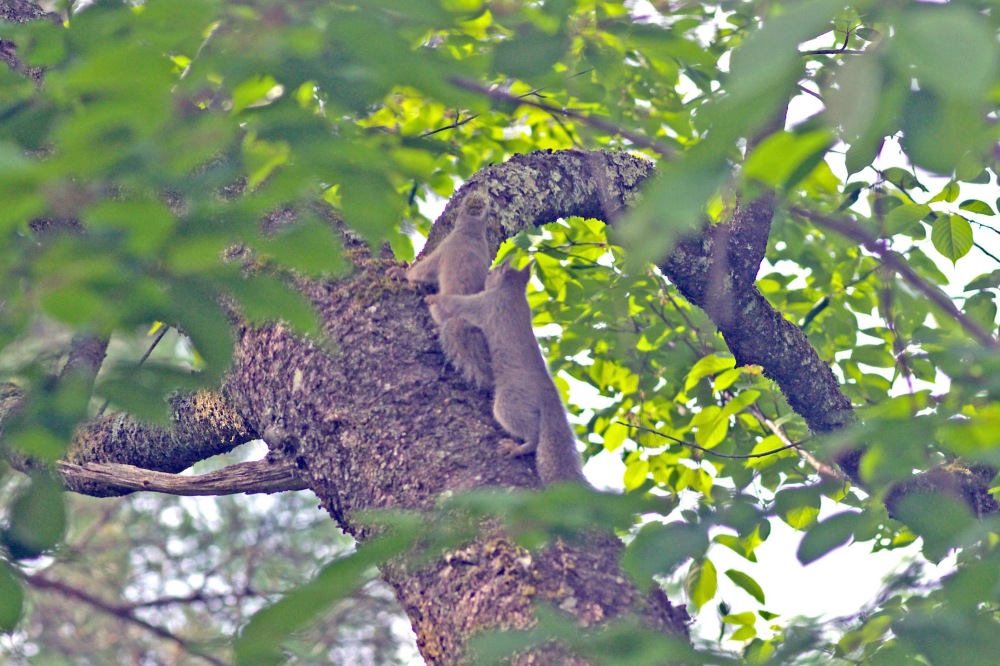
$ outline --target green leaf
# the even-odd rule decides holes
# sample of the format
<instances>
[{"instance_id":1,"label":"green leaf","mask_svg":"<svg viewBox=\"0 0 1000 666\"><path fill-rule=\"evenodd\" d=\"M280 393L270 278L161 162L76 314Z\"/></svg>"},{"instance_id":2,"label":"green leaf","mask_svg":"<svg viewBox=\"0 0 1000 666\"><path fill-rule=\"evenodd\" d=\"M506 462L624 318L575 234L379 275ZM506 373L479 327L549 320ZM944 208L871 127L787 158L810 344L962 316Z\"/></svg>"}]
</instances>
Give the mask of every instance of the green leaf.
<instances>
[{"instance_id":1,"label":"green leaf","mask_svg":"<svg viewBox=\"0 0 1000 666\"><path fill-rule=\"evenodd\" d=\"M698 562L692 563L684 582L685 591L696 609L700 609L706 603L715 597L718 587L716 568L710 559L706 558Z\"/></svg>"},{"instance_id":2,"label":"green leaf","mask_svg":"<svg viewBox=\"0 0 1000 666\"><path fill-rule=\"evenodd\" d=\"M645 459L638 459L627 463L623 478L623 483L626 491L634 490L641 486L647 479L650 469L649 461Z\"/></svg>"},{"instance_id":3,"label":"green leaf","mask_svg":"<svg viewBox=\"0 0 1000 666\"><path fill-rule=\"evenodd\" d=\"M879 38L882 34L877 30L866 27L859 27L855 30L855 34L859 37L867 41L873 41Z\"/></svg>"},{"instance_id":4,"label":"green leaf","mask_svg":"<svg viewBox=\"0 0 1000 666\"><path fill-rule=\"evenodd\" d=\"M810 528L803 538L799 546L797 554L800 562L806 565L818 559L833 550L847 543L852 538L855 529L859 524L860 513L854 512L843 512L832 516Z\"/></svg>"},{"instance_id":5,"label":"green leaf","mask_svg":"<svg viewBox=\"0 0 1000 666\"><path fill-rule=\"evenodd\" d=\"M689 371L685 380L685 392L689 391L703 378L735 367L735 357L714 353L701 358Z\"/></svg>"},{"instance_id":6,"label":"green leaf","mask_svg":"<svg viewBox=\"0 0 1000 666\"><path fill-rule=\"evenodd\" d=\"M830 132L824 130L797 134L783 131L771 135L755 148L746 162L742 173L744 178L756 180L787 192L813 170L823 159L826 153L833 144L834 139Z\"/></svg>"},{"instance_id":7,"label":"green leaf","mask_svg":"<svg viewBox=\"0 0 1000 666\"><path fill-rule=\"evenodd\" d=\"M718 374L713 382L713 391L720 392L725 390L732 386L743 374L745 368L733 368L728 370L723 371Z\"/></svg>"},{"instance_id":8,"label":"green leaf","mask_svg":"<svg viewBox=\"0 0 1000 666\"><path fill-rule=\"evenodd\" d=\"M934 247L945 257L954 262L968 253L973 244L973 237L971 225L965 218L957 215L939 215L933 224L931 237Z\"/></svg>"},{"instance_id":9,"label":"green leaf","mask_svg":"<svg viewBox=\"0 0 1000 666\"><path fill-rule=\"evenodd\" d=\"M989 204L980 200L972 199L964 200L960 205L960 209L976 214L987 216L991 216L995 215L993 208L991 208Z\"/></svg>"},{"instance_id":10,"label":"green leaf","mask_svg":"<svg viewBox=\"0 0 1000 666\"><path fill-rule=\"evenodd\" d=\"M905 203L894 208L886 215L884 223L883 234L888 237L912 230L915 225L931 213L931 208L923 204Z\"/></svg>"},{"instance_id":11,"label":"green leaf","mask_svg":"<svg viewBox=\"0 0 1000 666\"><path fill-rule=\"evenodd\" d=\"M978 276L968 283L963 290L965 292L988 289L996 289L1000 288L1000 268L989 273Z\"/></svg>"},{"instance_id":12,"label":"green leaf","mask_svg":"<svg viewBox=\"0 0 1000 666\"><path fill-rule=\"evenodd\" d=\"M9 526L2 534L3 543L15 559L28 559L36 557L53 548L62 540L66 525L66 519L62 488L53 481L43 477L35 477L27 487L22 489L10 507L8 520Z\"/></svg>"},{"instance_id":13,"label":"green leaf","mask_svg":"<svg viewBox=\"0 0 1000 666\"><path fill-rule=\"evenodd\" d=\"M252 105L269 103L280 94L279 84L272 76L254 76L235 86L232 92L232 113L235 114Z\"/></svg>"},{"instance_id":14,"label":"green leaf","mask_svg":"<svg viewBox=\"0 0 1000 666\"><path fill-rule=\"evenodd\" d=\"M698 427L695 435L696 441L700 446L710 449L716 446L724 440L730 427L729 415L716 405L709 405L696 414L691 421L692 427Z\"/></svg>"},{"instance_id":15,"label":"green leaf","mask_svg":"<svg viewBox=\"0 0 1000 666\"><path fill-rule=\"evenodd\" d=\"M733 569L729 569L724 573L732 582L745 591L761 604L765 604L765 596L763 590L757 582L749 575L741 571Z\"/></svg>"},{"instance_id":16,"label":"green leaf","mask_svg":"<svg viewBox=\"0 0 1000 666\"><path fill-rule=\"evenodd\" d=\"M960 191L958 183L953 180L949 180L942 188L928 203L932 203L942 201L950 203L956 201Z\"/></svg>"},{"instance_id":17,"label":"green leaf","mask_svg":"<svg viewBox=\"0 0 1000 666\"><path fill-rule=\"evenodd\" d=\"M820 494L817 489L806 487L784 488L775 495L775 512L788 524L795 529L804 529L814 522L819 513L820 507Z\"/></svg>"},{"instance_id":18,"label":"green leaf","mask_svg":"<svg viewBox=\"0 0 1000 666\"><path fill-rule=\"evenodd\" d=\"M609 425L603 434L603 444L606 451L614 451L622 444L629 433L629 428L621 423L614 422Z\"/></svg>"},{"instance_id":19,"label":"green leaf","mask_svg":"<svg viewBox=\"0 0 1000 666\"><path fill-rule=\"evenodd\" d=\"M733 416L754 403L760 397L760 392L755 390L747 390L740 393L726 404L721 411L721 415L727 418Z\"/></svg>"},{"instance_id":20,"label":"green leaf","mask_svg":"<svg viewBox=\"0 0 1000 666\"><path fill-rule=\"evenodd\" d=\"M923 552L930 561L938 562L952 549L963 545L959 537L975 523L966 506L954 498L944 494L914 492L899 500L893 507L898 518L924 539Z\"/></svg>"},{"instance_id":21,"label":"green leaf","mask_svg":"<svg viewBox=\"0 0 1000 666\"><path fill-rule=\"evenodd\" d=\"M24 602L24 591L19 580L17 579L8 563L0 560L0 632L12 632L22 617Z\"/></svg>"}]
</instances>

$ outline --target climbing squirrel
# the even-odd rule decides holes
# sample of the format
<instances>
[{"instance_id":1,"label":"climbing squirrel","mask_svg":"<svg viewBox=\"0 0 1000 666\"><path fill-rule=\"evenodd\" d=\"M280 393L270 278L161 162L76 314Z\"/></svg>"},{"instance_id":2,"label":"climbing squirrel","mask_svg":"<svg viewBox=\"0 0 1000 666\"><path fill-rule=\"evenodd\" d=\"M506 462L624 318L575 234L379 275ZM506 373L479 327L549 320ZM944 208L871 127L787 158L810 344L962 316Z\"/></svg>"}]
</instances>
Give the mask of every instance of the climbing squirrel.
<instances>
[{"instance_id":1,"label":"climbing squirrel","mask_svg":"<svg viewBox=\"0 0 1000 666\"><path fill-rule=\"evenodd\" d=\"M411 266L405 274L409 282L420 282L437 284L439 294L456 295L471 294L482 291L493 258L486 239L486 223L490 209L490 199L481 191L475 190L468 194L463 201L452 230L430 255ZM439 340L448 360L468 382L482 389L491 389L493 382L488 347L482 332L460 319L443 317L436 306L431 305L430 312L439 329Z\"/></svg>"},{"instance_id":2,"label":"climbing squirrel","mask_svg":"<svg viewBox=\"0 0 1000 666\"><path fill-rule=\"evenodd\" d=\"M525 291L530 275L530 265L519 271L505 262L487 275L484 291L471 295L440 294L427 296L425 300L445 320L462 319L479 328L485 335L492 361L491 366L495 384L493 410L494 416L507 432L523 442L507 439L501 440L501 447L508 455L515 456L535 452L537 473L545 484L567 480L584 481L573 432L568 422L561 398L549 374L532 329L531 314Z\"/></svg>"}]
</instances>

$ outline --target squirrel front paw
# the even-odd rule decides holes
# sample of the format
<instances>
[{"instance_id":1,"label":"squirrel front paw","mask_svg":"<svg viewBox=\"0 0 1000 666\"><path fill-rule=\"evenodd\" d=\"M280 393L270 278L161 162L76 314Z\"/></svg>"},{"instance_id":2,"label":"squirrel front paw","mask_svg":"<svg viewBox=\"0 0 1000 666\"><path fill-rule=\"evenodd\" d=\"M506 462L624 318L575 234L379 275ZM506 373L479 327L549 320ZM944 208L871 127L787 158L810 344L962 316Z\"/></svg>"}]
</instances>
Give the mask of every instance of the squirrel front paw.
<instances>
[{"instance_id":1,"label":"squirrel front paw","mask_svg":"<svg viewBox=\"0 0 1000 666\"><path fill-rule=\"evenodd\" d=\"M406 280L406 276L408 269L408 267L401 265L396 265L388 268L385 273L387 277L393 280L401 281Z\"/></svg>"},{"instance_id":2,"label":"squirrel front paw","mask_svg":"<svg viewBox=\"0 0 1000 666\"><path fill-rule=\"evenodd\" d=\"M519 442L515 439L505 438L499 441L499 449L502 454L508 457L518 457L533 452L537 448L528 442Z\"/></svg>"}]
</instances>

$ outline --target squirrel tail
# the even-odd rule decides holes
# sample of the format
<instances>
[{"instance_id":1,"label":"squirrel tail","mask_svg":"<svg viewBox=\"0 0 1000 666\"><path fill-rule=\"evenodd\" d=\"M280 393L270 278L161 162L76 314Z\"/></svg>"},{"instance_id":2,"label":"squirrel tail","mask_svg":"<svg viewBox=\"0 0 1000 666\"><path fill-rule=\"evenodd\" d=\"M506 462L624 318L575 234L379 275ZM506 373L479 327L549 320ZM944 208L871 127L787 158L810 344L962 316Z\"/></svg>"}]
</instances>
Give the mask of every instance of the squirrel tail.
<instances>
[{"instance_id":1,"label":"squirrel tail","mask_svg":"<svg viewBox=\"0 0 1000 666\"><path fill-rule=\"evenodd\" d=\"M579 455L576 448L576 438L563 410L542 409L540 435L536 453L536 471L545 485L563 481L573 481L586 483Z\"/></svg>"},{"instance_id":2,"label":"squirrel tail","mask_svg":"<svg viewBox=\"0 0 1000 666\"><path fill-rule=\"evenodd\" d=\"M485 338L482 332L477 328L456 317L446 321L440 329L440 342L448 360L462 375L467 382L481 389L493 390L493 378L490 362L490 356Z\"/></svg>"}]
</instances>

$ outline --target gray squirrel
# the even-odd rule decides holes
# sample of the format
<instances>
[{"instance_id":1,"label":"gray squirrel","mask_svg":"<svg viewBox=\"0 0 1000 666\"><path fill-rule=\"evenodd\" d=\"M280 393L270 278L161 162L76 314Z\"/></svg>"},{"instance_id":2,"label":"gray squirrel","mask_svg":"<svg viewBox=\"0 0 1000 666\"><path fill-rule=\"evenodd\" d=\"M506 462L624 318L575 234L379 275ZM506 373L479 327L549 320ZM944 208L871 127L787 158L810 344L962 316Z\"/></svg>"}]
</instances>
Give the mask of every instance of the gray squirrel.
<instances>
[{"instance_id":1,"label":"gray squirrel","mask_svg":"<svg viewBox=\"0 0 1000 666\"><path fill-rule=\"evenodd\" d=\"M525 291L530 275L530 265L519 271L505 262L488 273L483 291L471 295L439 294L427 296L425 300L436 313L435 318L464 320L480 329L485 335L492 361L492 372L495 382L493 412L495 418L507 432L523 441L503 439L500 448L513 457L535 451L537 473L544 484L568 480L585 482L573 432L569 424L561 398L549 374L532 329L531 314Z\"/></svg>"},{"instance_id":2,"label":"gray squirrel","mask_svg":"<svg viewBox=\"0 0 1000 666\"><path fill-rule=\"evenodd\" d=\"M486 223L490 209L490 200L482 191L474 190L464 198L452 232L426 257L407 269L406 277L409 282L420 282L437 284L439 294L465 295L482 292L493 257L486 239ZM441 345L449 362L456 367L467 381L482 389L490 389L493 384L489 352L483 333L461 319L442 317L437 307L432 305L429 312L438 326Z\"/></svg>"}]
</instances>

